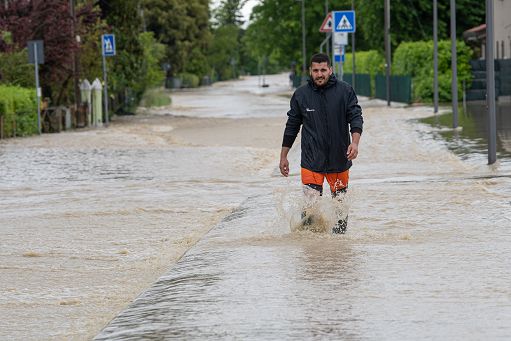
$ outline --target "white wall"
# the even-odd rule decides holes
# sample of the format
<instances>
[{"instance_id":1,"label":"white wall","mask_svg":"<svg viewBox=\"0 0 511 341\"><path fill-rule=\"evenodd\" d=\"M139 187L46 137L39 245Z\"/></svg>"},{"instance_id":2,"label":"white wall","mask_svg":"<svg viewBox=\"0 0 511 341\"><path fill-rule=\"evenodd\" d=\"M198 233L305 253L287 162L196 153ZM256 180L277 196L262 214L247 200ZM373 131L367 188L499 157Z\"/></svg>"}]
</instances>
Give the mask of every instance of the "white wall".
<instances>
[{"instance_id":1,"label":"white wall","mask_svg":"<svg viewBox=\"0 0 511 341\"><path fill-rule=\"evenodd\" d=\"M494 19L495 27L494 25L495 39L495 47L494 51L496 59L502 59L503 57L507 59L511 58L511 0L493 0L494 4Z\"/></svg>"}]
</instances>

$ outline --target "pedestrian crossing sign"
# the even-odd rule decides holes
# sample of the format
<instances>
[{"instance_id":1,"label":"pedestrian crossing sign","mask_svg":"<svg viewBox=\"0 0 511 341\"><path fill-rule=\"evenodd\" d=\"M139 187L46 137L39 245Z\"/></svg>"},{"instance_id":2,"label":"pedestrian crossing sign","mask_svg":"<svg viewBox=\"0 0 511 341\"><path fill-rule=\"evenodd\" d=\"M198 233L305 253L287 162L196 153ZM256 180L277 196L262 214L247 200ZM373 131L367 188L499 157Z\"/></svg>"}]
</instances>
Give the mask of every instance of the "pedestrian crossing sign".
<instances>
[{"instance_id":1,"label":"pedestrian crossing sign","mask_svg":"<svg viewBox=\"0 0 511 341\"><path fill-rule=\"evenodd\" d=\"M356 25L355 24L355 11L335 11L333 12L334 16L334 31L337 32L355 32Z\"/></svg>"},{"instance_id":2,"label":"pedestrian crossing sign","mask_svg":"<svg viewBox=\"0 0 511 341\"><path fill-rule=\"evenodd\" d=\"M105 34L103 35L102 36L102 50L103 56L115 56L116 52L115 45L115 35L113 34Z\"/></svg>"}]
</instances>

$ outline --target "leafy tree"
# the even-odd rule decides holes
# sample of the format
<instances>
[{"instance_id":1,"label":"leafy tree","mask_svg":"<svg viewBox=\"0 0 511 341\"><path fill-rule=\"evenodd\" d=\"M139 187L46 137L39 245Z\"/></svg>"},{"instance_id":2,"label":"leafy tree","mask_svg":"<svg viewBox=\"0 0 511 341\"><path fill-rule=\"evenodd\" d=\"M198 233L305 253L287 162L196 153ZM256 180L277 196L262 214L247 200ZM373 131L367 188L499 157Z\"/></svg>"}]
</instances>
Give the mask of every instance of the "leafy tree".
<instances>
[{"instance_id":1,"label":"leafy tree","mask_svg":"<svg viewBox=\"0 0 511 341\"><path fill-rule=\"evenodd\" d=\"M73 35L73 23L70 14L69 0L52 0L38 1L21 0L9 2L6 6L0 6L0 30L10 33L10 39L0 39L0 51L8 53L16 53L27 47L28 40L44 40L44 48L45 62L40 68L41 85L43 90L43 96L51 98L53 103L58 104L70 101L71 97L70 85L73 74L73 53L78 51L79 46ZM82 6L81 10L77 13L78 17L94 17L91 3L87 6Z\"/></svg>"},{"instance_id":2,"label":"leafy tree","mask_svg":"<svg viewBox=\"0 0 511 341\"><path fill-rule=\"evenodd\" d=\"M209 0L190 0L186 1L176 0L143 0L143 5L147 30L154 32L155 38L166 46L166 59L170 63L171 67L169 74L175 75L181 72L187 72L194 73L201 77L209 72L209 69L206 56L207 49L211 39L211 34L209 26Z\"/></svg>"},{"instance_id":3,"label":"leafy tree","mask_svg":"<svg viewBox=\"0 0 511 341\"><path fill-rule=\"evenodd\" d=\"M221 0L220 4L214 14L216 21L216 25L221 26L232 25L240 27L244 24L243 17L241 13L241 10L248 0Z\"/></svg>"},{"instance_id":4,"label":"leafy tree","mask_svg":"<svg viewBox=\"0 0 511 341\"><path fill-rule=\"evenodd\" d=\"M145 89L144 51L139 39L139 34L142 28L142 22L139 9L139 0L108 0L110 1L100 3L102 10L106 16L107 23L111 26L116 38L116 56L113 58L108 58L110 73L109 87L111 86L111 93L114 98L113 105L114 111L121 114L133 112L141 97Z\"/></svg>"},{"instance_id":5,"label":"leafy tree","mask_svg":"<svg viewBox=\"0 0 511 341\"><path fill-rule=\"evenodd\" d=\"M393 49L403 41L415 41L431 39L433 32L433 13L431 0L409 0L398 2L391 2L391 33ZM383 26L384 22L384 5L383 1L371 0L366 1L360 1L357 5L357 27L364 26L364 36L370 48L378 49L383 52L384 48L383 42L384 36ZM485 5L484 1L472 0L456 0L457 21L456 24L457 37L461 38L463 31L475 26L482 24L485 20ZM448 39L450 34L450 10L449 3L438 1L438 25L439 39Z\"/></svg>"},{"instance_id":6,"label":"leafy tree","mask_svg":"<svg viewBox=\"0 0 511 341\"><path fill-rule=\"evenodd\" d=\"M252 57L270 56L270 60L274 60L283 66L287 66L292 60L301 64L302 57L301 52L301 4L295 0L265 0L253 8L250 25L247 30L244 40L245 45ZM394 48L403 41L414 41L432 38L432 0L427 0L391 1L391 25L392 43ZM355 8L357 19L356 45L358 51L374 49L380 51L384 50L383 38L384 2L380 0L355 1ZM318 30L325 16L325 5L324 1L305 0L304 4L305 10L307 59L317 51L325 35ZM457 0L457 33L460 38L463 31L484 22L484 2L476 0ZM439 38L444 39L448 38L450 16L448 3L439 2ZM351 0L329 0L329 10L351 10ZM347 51L352 50L348 44Z\"/></svg>"}]
</instances>

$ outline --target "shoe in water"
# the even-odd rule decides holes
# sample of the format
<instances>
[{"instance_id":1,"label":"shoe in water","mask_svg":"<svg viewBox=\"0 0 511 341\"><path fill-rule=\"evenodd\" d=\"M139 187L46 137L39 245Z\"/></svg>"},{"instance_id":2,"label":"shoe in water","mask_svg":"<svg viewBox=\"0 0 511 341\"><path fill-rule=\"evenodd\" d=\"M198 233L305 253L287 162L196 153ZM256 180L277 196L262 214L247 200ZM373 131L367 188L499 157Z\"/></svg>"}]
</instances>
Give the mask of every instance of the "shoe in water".
<instances>
[{"instance_id":1,"label":"shoe in water","mask_svg":"<svg viewBox=\"0 0 511 341\"><path fill-rule=\"evenodd\" d=\"M332 233L335 234L345 234L347 229L348 216L344 219L340 219L332 229Z\"/></svg>"}]
</instances>

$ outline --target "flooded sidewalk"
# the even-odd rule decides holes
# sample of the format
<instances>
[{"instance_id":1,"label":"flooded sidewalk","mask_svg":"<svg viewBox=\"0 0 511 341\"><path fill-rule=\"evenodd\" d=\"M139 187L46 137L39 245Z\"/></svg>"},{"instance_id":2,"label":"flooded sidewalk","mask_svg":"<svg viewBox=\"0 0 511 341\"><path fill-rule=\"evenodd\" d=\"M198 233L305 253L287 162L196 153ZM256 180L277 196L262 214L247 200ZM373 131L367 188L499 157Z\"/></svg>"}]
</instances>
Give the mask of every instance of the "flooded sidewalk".
<instances>
[{"instance_id":1,"label":"flooded sidewalk","mask_svg":"<svg viewBox=\"0 0 511 341\"><path fill-rule=\"evenodd\" d=\"M172 267L104 328L95 340L158 339L390 339L396 340L423 339L509 339L511 311L511 264L508 259L511 252L511 179L505 162L492 166L465 162L448 150L445 142L435 138L434 129L418 120L433 114L430 108L385 108L362 101L365 123L359 154L350 174L349 205L349 227L346 235L290 231L290 217L300 213L294 209L302 196L299 175L299 145L295 145L290 153L291 177L285 180L278 174L277 162L259 173L256 181L245 186L246 199L216 225Z\"/></svg>"}]
</instances>

